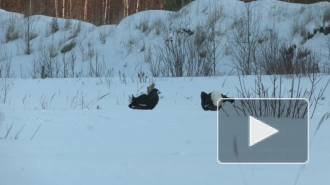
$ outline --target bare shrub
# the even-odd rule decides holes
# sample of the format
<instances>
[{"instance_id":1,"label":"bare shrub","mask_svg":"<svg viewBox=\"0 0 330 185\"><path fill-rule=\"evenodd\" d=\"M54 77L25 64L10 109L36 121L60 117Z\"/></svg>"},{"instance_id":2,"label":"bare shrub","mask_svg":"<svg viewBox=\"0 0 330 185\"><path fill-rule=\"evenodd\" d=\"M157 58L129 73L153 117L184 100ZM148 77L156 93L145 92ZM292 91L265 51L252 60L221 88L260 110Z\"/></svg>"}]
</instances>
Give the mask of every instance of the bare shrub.
<instances>
[{"instance_id":1,"label":"bare shrub","mask_svg":"<svg viewBox=\"0 0 330 185\"><path fill-rule=\"evenodd\" d=\"M83 61L86 61L88 57L87 56L86 51L85 53L85 48L82 42L78 42L78 47L80 51L82 58Z\"/></svg>"},{"instance_id":2,"label":"bare shrub","mask_svg":"<svg viewBox=\"0 0 330 185\"><path fill-rule=\"evenodd\" d=\"M79 22L75 24L73 30L71 32L71 37L70 35L69 39L76 38L79 34L81 30L81 21L77 21Z\"/></svg>"},{"instance_id":3,"label":"bare shrub","mask_svg":"<svg viewBox=\"0 0 330 185\"><path fill-rule=\"evenodd\" d=\"M38 34L35 30L36 21L35 17L31 16L28 16L24 18L24 21L22 27L23 27L23 31L21 36L22 38L22 42L20 43L18 43L18 48L20 48L23 52L24 54L31 55L29 54L33 53L33 47L32 49L33 39L35 39L38 35Z\"/></svg>"},{"instance_id":4,"label":"bare shrub","mask_svg":"<svg viewBox=\"0 0 330 185\"><path fill-rule=\"evenodd\" d=\"M83 61L91 60L94 56L95 56L96 52L94 48L94 46L91 41L88 41L87 46L87 51L85 45L81 42L78 43L78 46L82 56Z\"/></svg>"},{"instance_id":5,"label":"bare shrub","mask_svg":"<svg viewBox=\"0 0 330 185\"><path fill-rule=\"evenodd\" d=\"M31 63L31 67L29 73L31 77L31 78L35 79L38 78L41 74L41 67L40 67L38 62L36 58L34 56L34 58Z\"/></svg>"},{"instance_id":6,"label":"bare shrub","mask_svg":"<svg viewBox=\"0 0 330 185\"><path fill-rule=\"evenodd\" d=\"M75 77L75 68L76 60L76 56L75 52L70 52L69 56L63 56L63 78L71 77L71 78Z\"/></svg>"},{"instance_id":7,"label":"bare shrub","mask_svg":"<svg viewBox=\"0 0 330 185\"><path fill-rule=\"evenodd\" d=\"M90 59L94 57L96 53L94 47L90 41L89 41L87 45L88 46L87 55L88 59Z\"/></svg>"},{"instance_id":8,"label":"bare shrub","mask_svg":"<svg viewBox=\"0 0 330 185\"><path fill-rule=\"evenodd\" d=\"M225 46L222 46L222 41L225 31L221 30L220 31L221 27L219 27L219 30L216 30L216 26L215 28L216 23L220 21L221 23L224 19L224 9L223 11L224 6L222 4L219 6L215 6L216 8L211 9L207 17L207 21L206 22L207 26L209 29L208 41L206 45L206 47L209 52L208 59L211 62L214 76L218 75L217 70L216 71L219 62L221 58L222 58L224 54Z\"/></svg>"},{"instance_id":9,"label":"bare shrub","mask_svg":"<svg viewBox=\"0 0 330 185\"><path fill-rule=\"evenodd\" d=\"M6 43L10 42L11 41L17 40L18 39L20 34L19 33L19 29L17 28L17 24L16 19L18 19L14 17L10 17L8 23L6 31Z\"/></svg>"},{"instance_id":10,"label":"bare shrub","mask_svg":"<svg viewBox=\"0 0 330 185\"><path fill-rule=\"evenodd\" d=\"M217 5L211 6L209 10L208 11L207 16L207 20L206 22L208 27L212 27L212 26L214 27L218 21L222 18L224 18L224 8L223 4L220 4L220 6Z\"/></svg>"},{"instance_id":11,"label":"bare shrub","mask_svg":"<svg viewBox=\"0 0 330 185\"><path fill-rule=\"evenodd\" d=\"M139 41L131 36L128 36L128 38L124 40L121 41L121 45L122 44L124 48L126 48L128 53L131 53L133 49L133 48L138 42Z\"/></svg>"},{"instance_id":12,"label":"bare shrub","mask_svg":"<svg viewBox=\"0 0 330 185\"><path fill-rule=\"evenodd\" d=\"M14 74L12 70L11 61L11 56L6 56L5 60L2 62L0 68L1 68L0 71L0 77L3 78L13 78L14 76Z\"/></svg>"},{"instance_id":13,"label":"bare shrub","mask_svg":"<svg viewBox=\"0 0 330 185\"><path fill-rule=\"evenodd\" d=\"M296 18L294 22L291 26L291 35L292 37L296 35L297 34L299 34L301 29L301 25L297 19Z\"/></svg>"},{"instance_id":14,"label":"bare shrub","mask_svg":"<svg viewBox=\"0 0 330 185\"><path fill-rule=\"evenodd\" d=\"M71 29L72 23L70 19L67 19L65 20L64 31Z\"/></svg>"},{"instance_id":15,"label":"bare shrub","mask_svg":"<svg viewBox=\"0 0 330 185\"><path fill-rule=\"evenodd\" d=\"M88 108L87 105L87 103L85 99L87 97L88 93L84 93L83 90L81 90L80 95L80 97L78 97L78 106L82 107L81 108L81 109L85 109Z\"/></svg>"},{"instance_id":16,"label":"bare shrub","mask_svg":"<svg viewBox=\"0 0 330 185\"><path fill-rule=\"evenodd\" d=\"M32 60L30 72L30 76L33 78L57 78L61 77L61 64L57 57L51 57L48 49L46 48L44 48L40 50L40 52L34 56Z\"/></svg>"},{"instance_id":17,"label":"bare shrub","mask_svg":"<svg viewBox=\"0 0 330 185\"><path fill-rule=\"evenodd\" d=\"M5 49L2 50L0 47L1 54L0 52L1 56L0 61L0 77L9 78L13 78L14 74L11 67L11 60L12 56L8 54L7 50Z\"/></svg>"},{"instance_id":18,"label":"bare shrub","mask_svg":"<svg viewBox=\"0 0 330 185\"><path fill-rule=\"evenodd\" d=\"M62 57L62 63L61 67L62 65L62 71L61 69L62 73L62 77L64 78L66 78L70 77L70 61L64 54Z\"/></svg>"},{"instance_id":19,"label":"bare shrub","mask_svg":"<svg viewBox=\"0 0 330 185\"><path fill-rule=\"evenodd\" d=\"M119 73L118 71L120 82L123 84L127 84L127 76L124 70L123 72L119 70Z\"/></svg>"},{"instance_id":20,"label":"bare shrub","mask_svg":"<svg viewBox=\"0 0 330 185\"><path fill-rule=\"evenodd\" d=\"M138 29L143 33L145 33L147 35L149 34L151 30L151 26L149 25L149 21L146 19L140 19L140 21L138 25L135 27Z\"/></svg>"},{"instance_id":21,"label":"bare shrub","mask_svg":"<svg viewBox=\"0 0 330 185\"><path fill-rule=\"evenodd\" d=\"M320 60L318 54L308 49L304 48L299 48L297 52L296 57L294 69L294 74L301 74L304 76L308 76L312 74L312 75L320 72L319 62Z\"/></svg>"},{"instance_id":22,"label":"bare shrub","mask_svg":"<svg viewBox=\"0 0 330 185\"><path fill-rule=\"evenodd\" d=\"M143 71L144 70L140 67L138 71L138 78L140 83L146 83L147 81L147 77L148 79L147 73Z\"/></svg>"},{"instance_id":23,"label":"bare shrub","mask_svg":"<svg viewBox=\"0 0 330 185\"><path fill-rule=\"evenodd\" d=\"M41 49L39 53L35 55L32 61L32 62L30 70L30 76L33 78L62 78L75 77L76 75L75 66L76 60L76 56L74 52L70 52L69 54L62 55L62 58L56 57L51 57L51 56L48 49L44 48L45 49Z\"/></svg>"},{"instance_id":24,"label":"bare shrub","mask_svg":"<svg viewBox=\"0 0 330 185\"><path fill-rule=\"evenodd\" d=\"M243 108L239 109L238 107L234 107L244 114L273 116L276 117L283 117L302 118L307 116L307 104L303 101L305 100L297 101L292 100L292 98L306 98L309 102L309 107L311 112L310 119L313 118L316 108L323 96L325 91L330 83L330 77L326 82L323 87L319 88L318 92L316 91L318 84L322 79L318 74L313 74L309 76L310 82L310 88L303 87L307 84L302 84L301 81L302 75L292 77L291 87L287 88L283 87L283 75L276 75L270 76L272 84L265 84L262 80L262 76L259 74L255 80L255 84L254 88L247 88L244 80L240 74L239 77L239 87L236 87L238 94L239 98L275 98L271 101L260 101L260 105L257 105L250 101L244 100L239 101ZM284 97L289 99L287 104L281 104L279 100ZM288 92L287 96L284 95Z\"/></svg>"},{"instance_id":25,"label":"bare shrub","mask_svg":"<svg viewBox=\"0 0 330 185\"><path fill-rule=\"evenodd\" d=\"M173 77L192 76L209 76L216 75L217 62L219 61L219 47L222 37L216 29L212 21L217 20L209 16L206 20L206 24L200 24L196 26L195 31L188 28L177 28L173 30L174 32L172 37L168 38L164 35L164 42L157 45L155 47L154 59L149 64L149 68L151 73L154 77L159 76Z\"/></svg>"},{"instance_id":26,"label":"bare shrub","mask_svg":"<svg viewBox=\"0 0 330 185\"><path fill-rule=\"evenodd\" d=\"M84 93L83 90L79 91L78 89L76 93L70 100L69 96L67 96L67 101L71 108L72 109L77 109L75 108L80 107L82 109L88 109L96 103L94 102L97 102L101 100L105 97L109 95L109 93L98 97L93 99L88 102L87 97L88 93Z\"/></svg>"},{"instance_id":27,"label":"bare shrub","mask_svg":"<svg viewBox=\"0 0 330 185\"><path fill-rule=\"evenodd\" d=\"M329 63L330 57L330 35L327 35L325 40L325 44L323 44L323 47L326 48L328 56L327 54L327 60L323 63L322 68L322 70L321 71L326 74L330 74L330 61Z\"/></svg>"},{"instance_id":28,"label":"bare shrub","mask_svg":"<svg viewBox=\"0 0 330 185\"><path fill-rule=\"evenodd\" d=\"M330 6L327 6L324 10L323 17L323 21L322 19L323 24L329 21L330 21Z\"/></svg>"},{"instance_id":29,"label":"bare shrub","mask_svg":"<svg viewBox=\"0 0 330 185\"><path fill-rule=\"evenodd\" d=\"M269 29L264 32L266 33L264 38L265 38L262 44L261 57L262 62L260 63L262 72L263 73L268 75L273 74L277 74L279 69L276 68L279 68L275 65L280 58L280 49L281 45L277 30L271 29Z\"/></svg>"},{"instance_id":30,"label":"bare shrub","mask_svg":"<svg viewBox=\"0 0 330 185\"><path fill-rule=\"evenodd\" d=\"M100 31L99 34L99 39L102 44L105 44L106 42L106 37L111 33L105 31L107 30L104 29Z\"/></svg>"},{"instance_id":31,"label":"bare shrub","mask_svg":"<svg viewBox=\"0 0 330 185\"><path fill-rule=\"evenodd\" d=\"M61 53L66 53L70 51L76 46L76 42L73 40L68 44L64 45L62 49L61 48Z\"/></svg>"},{"instance_id":32,"label":"bare shrub","mask_svg":"<svg viewBox=\"0 0 330 185\"><path fill-rule=\"evenodd\" d=\"M140 52L144 52L146 48L145 43L144 41L140 50Z\"/></svg>"},{"instance_id":33,"label":"bare shrub","mask_svg":"<svg viewBox=\"0 0 330 185\"><path fill-rule=\"evenodd\" d=\"M12 87L14 79L13 76L14 76L11 65L11 57L6 55L4 60L1 62L0 69L0 101L4 103L8 102L7 101L8 95Z\"/></svg>"},{"instance_id":34,"label":"bare shrub","mask_svg":"<svg viewBox=\"0 0 330 185\"><path fill-rule=\"evenodd\" d=\"M81 70L76 72L75 75L76 78L82 78L87 76L82 69Z\"/></svg>"},{"instance_id":35,"label":"bare shrub","mask_svg":"<svg viewBox=\"0 0 330 185\"><path fill-rule=\"evenodd\" d=\"M262 68L266 74L270 75L271 74L278 74L290 76L293 75L301 75L306 76L310 74L319 73L320 71L319 62L319 58L317 53L313 52L309 49L303 48L296 49L295 45L288 48L282 45L280 48L272 48L275 50L267 50L265 46L263 56L265 62L263 63Z\"/></svg>"},{"instance_id":36,"label":"bare shrub","mask_svg":"<svg viewBox=\"0 0 330 185\"><path fill-rule=\"evenodd\" d=\"M105 63L104 58L103 56L103 60L102 64L99 60L99 55L97 54L96 53L95 58L93 62L90 58L88 71L89 77L100 77L104 76L105 73L107 69Z\"/></svg>"},{"instance_id":37,"label":"bare shrub","mask_svg":"<svg viewBox=\"0 0 330 185\"><path fill-rule=\"evenodd\" d=\"M58 45L60 44L56 43L55 44L54 37L52 37L52 40L50 44L46 46L48 47L46 48L48 48L50 57L53 58L57 56L58 54L58 49L59 51Z\"/></svg>"},{"instance_id":38,"label":"bare shrub","mask_svg":"<svg viewBox=\"0 0 330 185\"><path fill-rule=\"evenodd\" d=\"M112 80L114 76L114 68L110 68L108 69L107 70L104 75L103 78L107 87L108 87L109 90L112 84ZM102 79L101 80L103 83Z\"/></svg>"},{"instance_id":39,"label":"bare shrub","mask_svg":"<svg viewBox=\"0 0 330 185\"><path fill-rule=\"evenodd\" d=\"M48 109L52 106L51 105L53 99L56 94L55 92L49 99L46 98L48 97L43 94L42 95L39 99L39 101L40 105L43 110Z\"/></svg>"},{"instance_id":40,"label":"bare shrub","mask_svg":"<svg viewBox=\"0 0 330 185\"><path fill-rule=\"evenodd\" d=\"M9 78L1 77L0 80L0 98L1 102L5 104L7 101L8 95L12 87L14 79L13 78Z\"/></svg>"},{"instance_id":41,"label":"bare shrub","mask_svg":"<svg viewBox=\"0 0 330 185\"><path fill-rule=\"evenodd\" d=\"M148 48L143 54L143 62L149 64L151 63L152 57L151 49L149 46Z\"/></svg>"},{"instance_id":42,"label":"bare shrub","mask_svg":"<svg viewBox=\"0 0 330 185\"><path fill-rule=\"evenodd\" d=\"M59 30L59 26L57 18L52 18L51 22L49 23L50 31L53 35L55 33Z\"/></svg>"},{"instance_id":43,"label":"bare shrub","mask_svg":"<svg viewBox=\"0 0 330 185\"><path fill-rule=\"evenodd\" d=\"M259 69L258 60L260 56L260 41L261 43L260 36L261 33L260 28L260 21L261 15L256 4L245 3L240 15L236 17L232 27L233 28L229 39L230 45L231 60L235 68L243 75L258 74Z\"/></svg>"},{"instance_id":44,"label":"bare shrub","mask_svg":"<svg viewBox=\"0 0 330 185\"><path fill-rule=\"evenodd\" d=\"M71 108L71 109L75 109L76 108L78 103L77 104L78 100L78 96L79 90L78 90L75 95L76 96L72 96L74 97L70 99L68 95L67 97L67 101L69 104Z\"/></svg>"},{"instance_id":45,"label":"bare shrub","mask_svg":"<svg viewBox=\"0 0 330 185\"><path fill-rule=\"evenodd\" d=\"M152 26L153 24L153 27L155 30L156 35L160 35L162 31L164 28L164 24L162 19L158 18L154 20Z\"/></svg>"},{"instance_id":46,"label":"bare shrub","mask_svg":"<svg viewBox=\"0 0 330 185\"><path fill-rule=\"evenodd\" d=\"M321 73L329 75L330 73L330 63L327 59L324 63L323 61L321 68L320 66Z\"/></svg>"},{"instance_id":47,"label":"bare shrub","mask_svg":"<svg viewBox=\"0 0 330 185\"><path fill-rule=\"evenodd\" d=\"M154 77L158 77L165 76L167 75L164 75L163 67L165 66L159 66L159 61L155 60L151 60L149 63L149 70L151 74Z\"/></svg>"}]
</instances>

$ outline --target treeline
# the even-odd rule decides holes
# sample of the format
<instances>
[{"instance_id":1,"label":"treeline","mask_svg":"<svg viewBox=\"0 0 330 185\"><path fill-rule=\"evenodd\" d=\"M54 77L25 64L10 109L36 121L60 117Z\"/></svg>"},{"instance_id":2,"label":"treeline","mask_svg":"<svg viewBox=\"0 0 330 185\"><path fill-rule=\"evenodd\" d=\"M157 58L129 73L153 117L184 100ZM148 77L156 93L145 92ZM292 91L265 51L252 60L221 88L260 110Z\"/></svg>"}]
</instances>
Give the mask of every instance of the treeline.
<instances>
[{"instance_id":1,"label":"treeline","mask_svg":"<svg viewBox=\"0 0 330 185\"><path fill-rule=\"evenodd\" d=\"M111 24L117 23L123 18L127 16L141 11L148 10L177 10L194 0L0 0L0 8L12 12L16 12L21 13L27 16L30 15L43 15L61 18L69 18L82 20L96 25Z\"/></svg>"},{"instance_id":2,"label":"treeline","mask_svg":"<svg viewBox=\"0 0 330 185\"><path fill-rule=\"evenodd\" d=\"M81 20L97 25L110 24L116 24L123 18L129 15L146 10L169 10L174 11L178 10L194 0L0 0L0 8L8 11L21 13L27 16L30 15L43 15L61 18L69 18ZM319 2L327 0L282 0L282 1L294 3L302 3L306 4ZM255 0L240 0L242 1L249 2Z\"/></svg>"},{"instance_id":3,"label":"treeline","mask_svg":"<svg viewBox=\"0 0 330 185\"><path fill-rule=\"evenodd\" d=\"M282 1L294 3L309 4L320 2L330 2L329 0L280 0Z\"/></svg>"}]
</instances>

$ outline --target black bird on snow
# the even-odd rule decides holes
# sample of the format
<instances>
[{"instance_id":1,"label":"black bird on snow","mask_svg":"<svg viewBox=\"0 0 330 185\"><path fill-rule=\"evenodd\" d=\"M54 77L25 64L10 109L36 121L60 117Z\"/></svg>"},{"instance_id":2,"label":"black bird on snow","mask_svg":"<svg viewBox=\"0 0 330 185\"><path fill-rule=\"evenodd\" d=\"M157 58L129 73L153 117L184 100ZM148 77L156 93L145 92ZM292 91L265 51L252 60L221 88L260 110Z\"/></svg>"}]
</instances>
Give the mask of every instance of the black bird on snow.
<instances>
[{"instance_id":1,"label":"black bird on snow","mask_svg":"<svg viewBox=\"0 0 330 185\"><path fill-rule=\"evenodd\" d=\"M133 94L130 98L129 96L130 105L129 103L129 108L134 109L146 110L150 110L154 109L157 104L158 104L159 98L158 94L162 93L158 90L159 89L154 88L148 93L150 94L143 94L137 97L134 97Z\"/></svg>"},{"instance_id":2,"label":"black bird on snow","mask_svg":"<svg viewBox=\"0 0 330 185\"><path fill-rule=\"evenodd\" d=\"M220 93L216 91L212 91L212 92L208 94L202 91L201 94L201 104L202 108L206 111L216 111L222 107L222 104L228 101L231 103L232 103L236 100L232 99L223 99L223 100L219 102L219 107L217 107L217 103L220 98L229 98L229 97Z\"/></svg>"}]
</instances>

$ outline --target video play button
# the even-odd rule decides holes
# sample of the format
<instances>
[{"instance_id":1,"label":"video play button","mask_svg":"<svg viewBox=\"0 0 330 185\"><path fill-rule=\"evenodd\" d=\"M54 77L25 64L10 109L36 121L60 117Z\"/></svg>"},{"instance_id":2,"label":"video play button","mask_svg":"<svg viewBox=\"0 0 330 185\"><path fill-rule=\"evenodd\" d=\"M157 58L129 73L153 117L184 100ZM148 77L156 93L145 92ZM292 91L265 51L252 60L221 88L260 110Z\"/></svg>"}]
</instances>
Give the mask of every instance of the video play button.
<instances>
[{"instance_id":1,"label":"video play button","mask_svg":"<svg viewBox=\"0 0 330 185\"><path fill-rule=\"evenodd\" d=\"M224 103L221 110L218 111L217 144L217 155L219 163L224 164L303 164L307 162L309 158L309 139L308 132L309 105L307 99L274 99L236 98L234 103Z\"/></svg>"},{"instance_id":2,"label":"video play button","mask_svg":"<svg viewBox=\"0 0 330 185\"><path fill-rule=\"evenodd\" d=\"M270 126L255 118L251 116L249 116L249 147L250 147L271 136L279 132L278 131L278 130Z\"/></svg>"}]
</instances>

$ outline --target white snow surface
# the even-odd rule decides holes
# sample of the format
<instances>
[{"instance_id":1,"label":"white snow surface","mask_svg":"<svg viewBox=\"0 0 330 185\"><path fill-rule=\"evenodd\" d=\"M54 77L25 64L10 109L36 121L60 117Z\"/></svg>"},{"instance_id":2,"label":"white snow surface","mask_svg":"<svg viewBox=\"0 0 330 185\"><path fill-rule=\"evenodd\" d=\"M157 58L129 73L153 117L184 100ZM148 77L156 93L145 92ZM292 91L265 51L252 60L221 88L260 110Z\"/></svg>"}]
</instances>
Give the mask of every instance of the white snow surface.
<instances>
[{"instance_id":1,"label":"white snow surface","mask_svg":"<svg viewBox=\"0 0 330 185\"><path fill-rule=\"evenodd\" d=\"M102 78L60 79L16 79L8 96L7 103L0 105L0 109L3 115L0 130L0 174L1 184L11 185L26 184L36 185L51 184L162 184L270 184L294 184L296 177L301 170L302 165L227 165L219 164L217 160L217 116L216 112L203 111L200 104L200 90L211 92L215 85L219 84L218 90L233 97L237 96L235 89L239 83L237 77L202 78L162 78L154 79L157 88L162 91L159 103L153 111L143 111L128 109L128 98L130 94L138 95L145 92L149 82L141 83L136 79L131 79L123 84L119 78L113 78L110 88L104 83ZM327 184L330 179L328 174L330 167L330 148L328 147L330 126L327 119L315 136L315 130L320 119L329 109L329 98L328 93L316 110L314 118L310 120L310 158L308 163L302 170L297 184ZM254 75L244 79L248 88L254 87ZM283 88L291 86L291 79L283 79ZM301 83L309 89L310 83L308 78L303 78ZM320 82L319 90L329 76L324 76ZM263 80L265 84L270 83L270 78L265 76ZM12 129L6 138L6 133L12 124Z\"/></svg>"},{"instance_id":2,"label":"white snow surface","mask_svg":"<svg viewBox=\"0 0 330 185\"><path fill-rule=\"evenodd\" d=\"M240 86L237 76L225 76L232 69L227 66L229 59L224 56L217 68L224 76L220 77L160 78L152 78L148 71L148 65L143 61L147 51L154 52L154 46L173 34L175 29L184 27L194 30L198 24L203 23L211 10L223 10L223 17L217 21L217 29L225 33L224 44L234 22L235 15L240 14L244 6L244 2L233 0L196 0L177 12L155 10L140 12L125 18L117 25L107 25L98 27L81 21L81 30L75 39L78 45L72 50L77 58L75 70L86 73L89 65L88 48L93 49L101 61L105 61L106 67L114 69L114 77L86 78L32 79L30 75L34 61L43 50L53 44L58 52L57 58L70 57L70 53L62 54L59 50L65 45L71 42L70 36L79 21L71 19L71 28L65 29L66 19L58 19L60 30L50 35L49 26L52 18L38 15L33 16L33 29L38 35L32 41L33 54L25 55L22 51L22 38L7 42L5 34L10 21L14 21L23 34L24 20L21 14L0 10L0 65L4 65L4 58L10 59L13 76L13 85L9 86L6 102L0 102L0 185L101 185L105 184L126 185L130 184L179 185L247 184L264 185L294 184L298 175L297 185L329 184L330 158L330 128L329 119L324 121L317 133L313 135L321 118L330 109L328 88L320 102L310 123L310 157L306 166L298 165L222 165L217 162L217 112L202 111L200 99L201 91L210 92L216 90L231 97L238 97L236 86ZM261 0L253 2L260 12L262 29L275 28L279 31L281 40L289 45L293 44L306 47L321 54L320 62L328 60L327 36L319 33L305 43L299 34L292 35L292 25L296 23L302 25L305 31L311 31L320 26L329 25L328 21L323 22L323 15L329 6L328 2L305 5L281 2L274 0ZM153 81L161 92L159 103L153 111L144 111L128 109L128 97L132 94L136 96L146 92L147 86ZM161 35L153 28L143 33L139 27L143 21L147 21L152 25L161 21ZM243 78L248 88L255 88L255 76L247 76ZM316 92L323 88L329 76L322 76L322 80L317 85ZM148 77L144 82L137 78L137 73L142 70L146 72ZM291 79L284 77L282 88L286 91L291 85ZM311 87L309 78L302 78L301 83L305 89ZM271 86L270 76L263 76L263 82ZM99 33L105 34L106 42L102 44ZM126 75L119 77L119 72ZM287 91L284 96L290 96ZM147 48L142 51L143 45Z\"/></svg>"}]
</instances>

